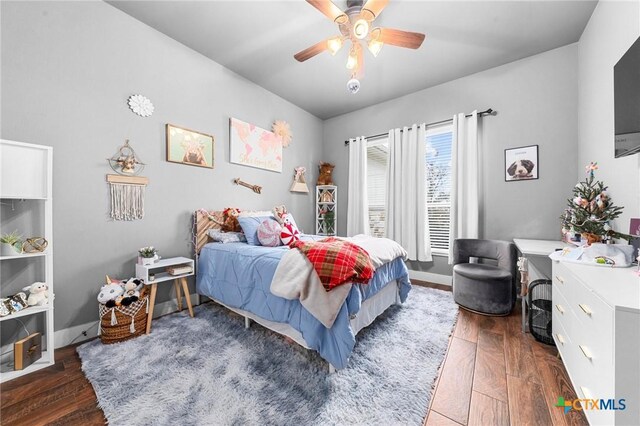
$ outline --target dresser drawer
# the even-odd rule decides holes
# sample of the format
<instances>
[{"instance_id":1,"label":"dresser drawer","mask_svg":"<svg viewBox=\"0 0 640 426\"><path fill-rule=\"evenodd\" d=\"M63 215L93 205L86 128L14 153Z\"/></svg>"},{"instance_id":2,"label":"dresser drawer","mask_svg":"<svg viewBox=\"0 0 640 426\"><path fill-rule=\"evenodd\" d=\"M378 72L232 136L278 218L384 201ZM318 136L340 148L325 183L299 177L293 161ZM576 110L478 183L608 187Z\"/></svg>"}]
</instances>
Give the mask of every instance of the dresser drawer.
<instances>
[{"instance_id":1,"label":"dresser drawer","mask_svg":"<svg viewBox=\"0 0 640 426\"><path fill-rule=\"evenodd\" d=\"M585 360L590 360L586 366L592 366L599 375L606 371L612 374L614 359L613 310L596 295L588 289L580 282L576 280L574 287L576 291L570 295L567 301L575 317L575 322L570 330L572 342L577 345Z\"/></svg>"},{"instance_id":2,"label":"dresser drawer","mask_svg":"<svg viewBox=\"0 0 640 426\"><path fill-rule=\"evenodd\" d=\"M561 325L567 337L570 337L573 332L575 325L578 321L571 309L571 305L569 303L561 293L554 290L552 294L552 326L556 324Z\"/></svg>"},{"instance_id":3,"label":"dresser drawer","mask_svg":"<svg viewBox=\"0 0 640 426\"><path fill-rule=\"evenodd\" d=\"M554 317L552 324L552 336L556 344L556 346L562 358L566 365L573 365L577 356L577 353L575 353L575 345L573 345L570 337L563 325L563 321L556 321Z\"/></svg>"},{"instance_id":4,"label":"dresser drawer","mask_svg":"<svg viewBox=\"0 0 640 426\"><path fill-rule=\"evenodd\" d=\"M553 293L557 292L562 294L565 296L573 292L573 283L575 280L575 278L571 272L560 262L554 260L552 270L552 283Z\"/></svg>"},{"instance_id":5,"label":"dresser drawer","mask_svg":"<svg viewBox=\"0 0 640 426\"><path fill-rule=\"evenodd\" d=\"M580 371L588 371L590 376L595 376L606 375L612 378L613 372L613 347L611 344L611 333L604 334L598 333L596 331L584 328L578 328L570 337L572 342L576 347L578 353L579 351Z\"/></svg>"}]
</instances>

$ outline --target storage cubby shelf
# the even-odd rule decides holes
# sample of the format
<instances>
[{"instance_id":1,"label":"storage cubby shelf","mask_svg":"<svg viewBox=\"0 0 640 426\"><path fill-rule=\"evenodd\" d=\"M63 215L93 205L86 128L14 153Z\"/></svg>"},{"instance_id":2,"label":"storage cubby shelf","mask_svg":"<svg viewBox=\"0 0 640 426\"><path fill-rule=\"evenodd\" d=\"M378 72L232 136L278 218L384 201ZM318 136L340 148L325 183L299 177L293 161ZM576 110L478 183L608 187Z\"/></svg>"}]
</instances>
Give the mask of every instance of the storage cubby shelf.
<instances>
[{"instance_id":1,"label":"storage cubby shelf","mask_svg":"<svg viewBox=\"0 0 640 426\"><path fill-rule=\"evenodd\" d=\"M316 235L327 236L333 236L337 235L337 187L334 185L320 185L316 187L316 196L315 200L316 204L316 227L315 231ZM326 213L331 213L334 219L327 220Z\"/></svg>"},{"instance_id":2,"label":"storage cubby shelf","mask_svg":"<svg viewBox=\"0 0 640 426\"><path fill-rule=\"evenodd\" d=\"M26 316L32 315L43 312L47 312L51 307L49 304L44 306L33 306L26 308L14 313L0 318L0 322L4 321L18 318Z\"/></svg>"},{"instance_id":3,"label":"storage cubby shelf","mask_svg":"<svg viewBox=\"0 0 640 426\"><path fill-rule=\"evenodd\" d=\"M18 254L9 256L0 256L0 261L5 260L21 259L25 258L42 257L47 255L49 253L45 252L41 252L41 253Z\"/></svg>"},{"instance_id":4,"label":"storage cubby shelf","mask_svg":"<svg viewBox=\"0 0 640 426\"><path fill-rule=\"evenodd\" d=\"M0 256L0 261L10 261L18 259L26 259L30 262L37 262L31 259L43 259L38 266L44 263L43 271L38 280L44 282L48 287L48 306L33 306L0 318L0 323L4 325L5 321L32 316L43 312L45 321L44 329L31 330L41 332L44 345L41 358L22 370L13 370L12 358L0 366L0 382L5 382L54 364L55 337L54 332L54 307L52 217L52 163L53 147L6 140L0 140L0 200L35 200L40 202L24 204L24 209L43 209L42 222L43 236L49 244L44 252ZM0 288L0 294L5 297L18 291L12 284L11 288ZM24 282L23 287L32 283Z\"/></svg>"}]
</instances>

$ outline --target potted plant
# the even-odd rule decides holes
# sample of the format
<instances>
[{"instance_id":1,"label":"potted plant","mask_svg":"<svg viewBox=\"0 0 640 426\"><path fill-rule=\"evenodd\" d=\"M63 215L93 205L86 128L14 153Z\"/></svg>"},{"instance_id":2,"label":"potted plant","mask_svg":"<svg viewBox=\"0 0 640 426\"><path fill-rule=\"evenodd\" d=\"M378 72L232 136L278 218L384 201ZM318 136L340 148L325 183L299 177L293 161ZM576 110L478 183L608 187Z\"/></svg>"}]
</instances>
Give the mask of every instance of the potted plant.
<instances>
[{"instance_id":1,"label":"potted plant","mask_svg":"<svg viewBox=\"0 0 640 426\"><path fill-rule=\"evenodd\" d=\"M334 211L330 210L328 210L324 215L324 233L328 235L332 235L335 234L335 215Z\"/></svg>"},{"instance_id":2,"label":"potted plant","mask_svg":"<svg viewBox=\"0 0 640 426\"><path fill-rule=\"evenodd\" d=\"M22 236L16 231L0 236L0 254L3 256L12 256L21 253Z\"/></svg>"},{"instance_id":3,"label":"potted plant","mask_svg":"<svg viewBox=\"0 0 640 426\"><path fill-rule=\"evenodd\" d=\"M158 257L157 254L157 250L153 246L144 247L139 249L140 264L145 265L150 265L154 263Z\"/></svg>"}]
</instances>

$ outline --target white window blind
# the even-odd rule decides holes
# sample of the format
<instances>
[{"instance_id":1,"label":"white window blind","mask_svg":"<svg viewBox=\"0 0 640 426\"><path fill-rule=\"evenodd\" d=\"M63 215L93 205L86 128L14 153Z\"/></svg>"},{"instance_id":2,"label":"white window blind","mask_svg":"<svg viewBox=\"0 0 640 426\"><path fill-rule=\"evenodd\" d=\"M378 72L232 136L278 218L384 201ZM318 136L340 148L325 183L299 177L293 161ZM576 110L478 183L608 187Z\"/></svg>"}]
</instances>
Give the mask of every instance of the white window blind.
<instances>
[{"instance_id":1,"label":"white window blind","mask_svg":"<svg viewBox=\"0 0 640 426\"><path fill-rule=\"evenodd\" d=\"M368 142L367 153L367 179L369 211L369 222L371 235L377 237L385 237L386 199L386 179L388 155L388 145L387 138L384 138Z\"/></svg>"},{"instance_id":2,"label":"white window blind","mask_svg":"<svg viewBox=\"0 0 640 426\"><path fill-rule=\"evenodd\" d=\"M447 126L432 130L428 130L426 140L426 156L425 160L426 174L426 199L428 211L430 237L432 250L436 253L447 253L449 248L449 234L451 201L450 203L451 189L451 156L452 134L451 126Z\"/></svg>"},{"instance_id":3,"label":"white window blind","mask_svg":"<svg viewBox=\"0 0 640 426\"><path fill-rule=\"evenodd\" d=\"M426 171L426 200L428 212L431 247L434 253L447 254L449 246L449 242L451 179L451 157L452 129L450 125L428 130L425 141L426 147L425 165ZM367 153L367 169L370 234L379 238L385 236L387 162L389 153L387 137L368 142Z\"/></svg>"}]
</instances>

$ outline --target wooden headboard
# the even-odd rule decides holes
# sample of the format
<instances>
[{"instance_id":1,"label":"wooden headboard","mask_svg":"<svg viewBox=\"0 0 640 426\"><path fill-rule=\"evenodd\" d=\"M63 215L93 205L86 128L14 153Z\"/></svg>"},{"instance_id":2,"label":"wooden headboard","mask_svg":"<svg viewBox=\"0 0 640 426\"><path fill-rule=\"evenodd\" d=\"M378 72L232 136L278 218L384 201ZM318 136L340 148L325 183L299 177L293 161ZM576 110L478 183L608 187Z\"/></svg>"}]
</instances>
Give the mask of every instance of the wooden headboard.
<instances>
[{"instance_id":1,"label":"wooden headboard","mask_svg":"<svg viewBox=\"0 0 640 426\"><path fill-rule=\"evenodd\" d=\"M203 246L211 240L208 235L208 231L212 229L221 229L221 225L218 223L223 223L223 211L208 211L208 215L199 209L198 211L194 212L194 229L193 231L194 245L196 257L198 256ZM210 219L212 218L216 221Z\"/></svg>"}]
</instances>

